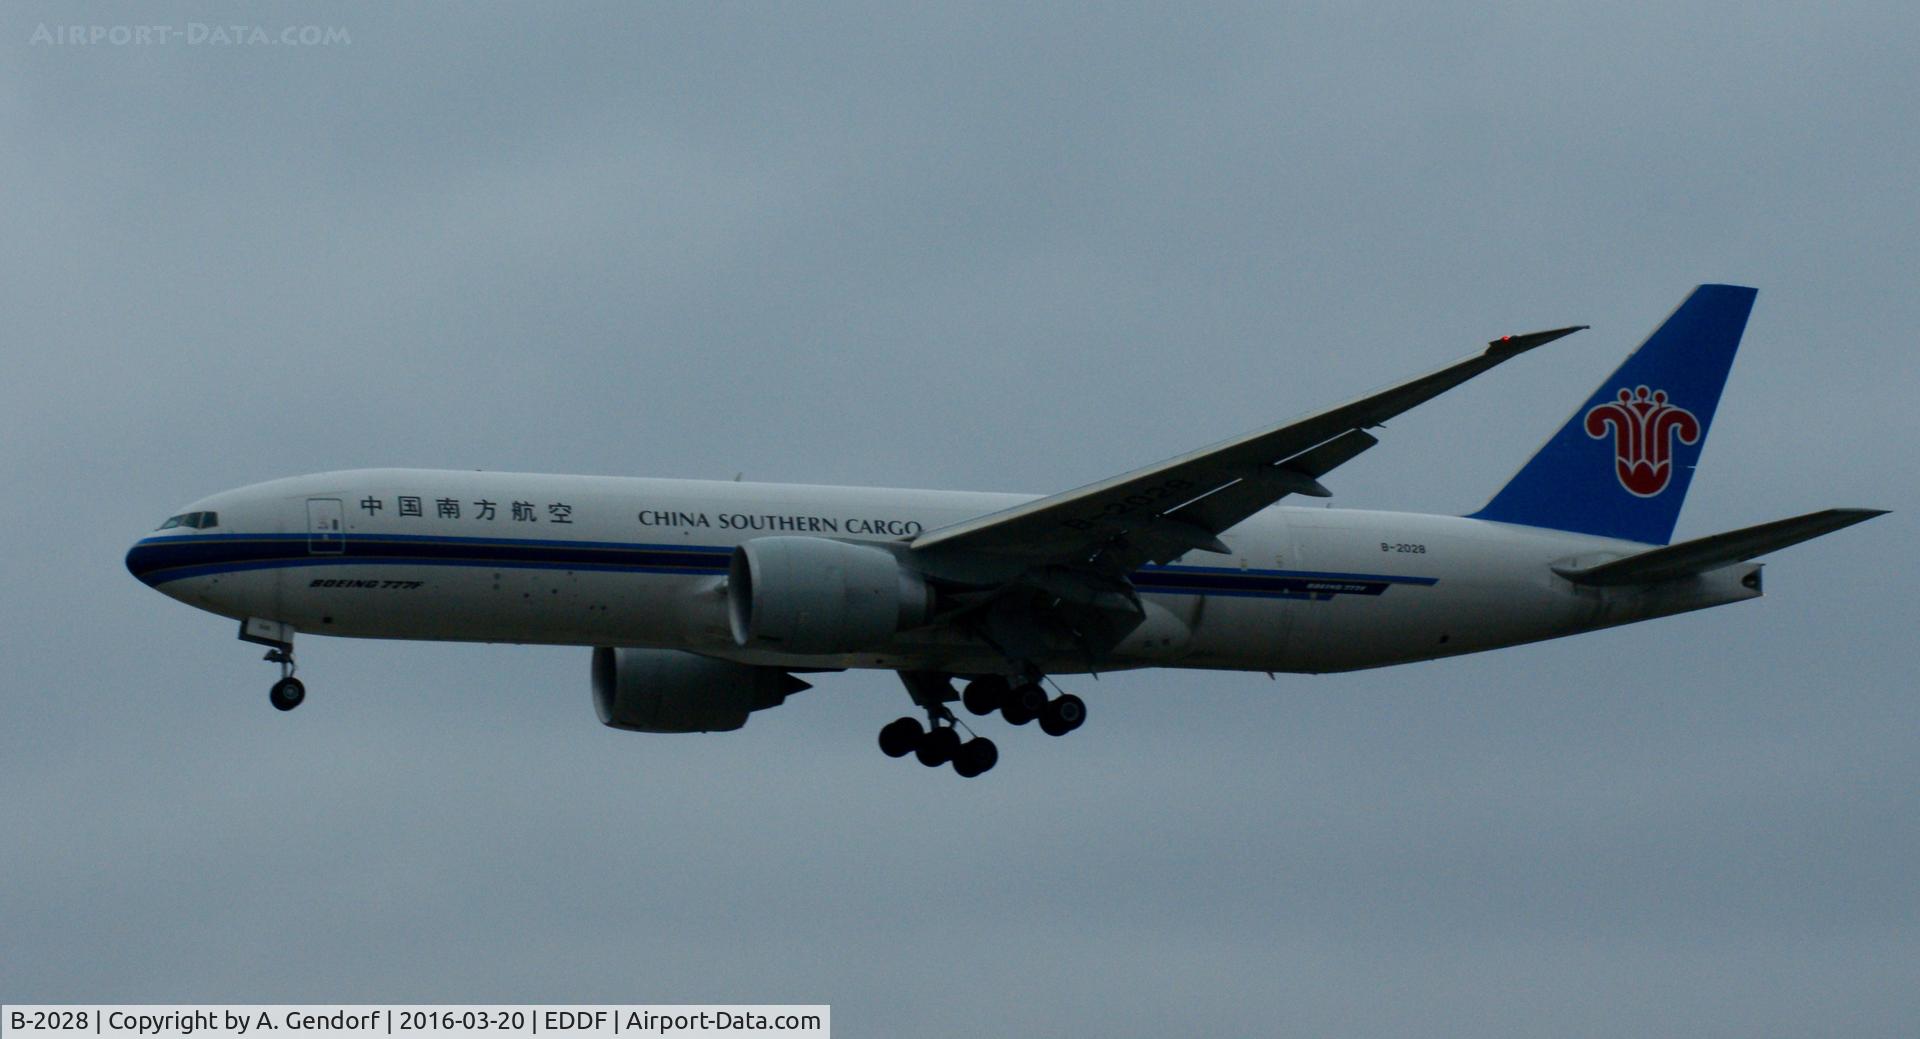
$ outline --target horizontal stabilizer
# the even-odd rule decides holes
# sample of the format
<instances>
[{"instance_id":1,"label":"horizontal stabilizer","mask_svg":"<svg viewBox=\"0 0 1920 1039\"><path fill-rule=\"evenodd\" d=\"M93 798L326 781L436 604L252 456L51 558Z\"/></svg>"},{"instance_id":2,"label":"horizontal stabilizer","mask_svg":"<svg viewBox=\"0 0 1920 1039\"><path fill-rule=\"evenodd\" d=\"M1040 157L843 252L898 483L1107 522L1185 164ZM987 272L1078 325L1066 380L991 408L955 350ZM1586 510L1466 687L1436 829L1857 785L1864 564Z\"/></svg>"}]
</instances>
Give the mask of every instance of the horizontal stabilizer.
<instances>
[{"instance_id":1,"label":"horizontal stabilizer","mask_svg":"<svg viewBox=\"0 0 1920 1039\"><path fill-rule=\"evenodd\" d=\"M1767 523L1666 546L1585 569L1554 568L1556 572L1577 584L1604 586L1655 583L1685 577L1740 562L1848 527L1883 514L1886 510L1836 508Z\"/></svg>"}]
</instances>

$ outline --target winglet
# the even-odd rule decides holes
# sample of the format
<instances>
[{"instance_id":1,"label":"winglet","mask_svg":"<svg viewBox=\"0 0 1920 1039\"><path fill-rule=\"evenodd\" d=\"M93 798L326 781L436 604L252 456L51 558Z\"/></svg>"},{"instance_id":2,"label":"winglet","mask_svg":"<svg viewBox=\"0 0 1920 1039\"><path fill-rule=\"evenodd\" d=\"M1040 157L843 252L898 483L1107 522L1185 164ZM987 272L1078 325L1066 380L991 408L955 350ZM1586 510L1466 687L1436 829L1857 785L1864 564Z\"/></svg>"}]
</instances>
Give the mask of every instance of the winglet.
<instances>
[{"instance_id":1,"label":"winglet","mask_svg":"<svg viewBox=\"0 0 1920 1039\"><path fill-rule=\"evenodd\" d=\"M1516 335L1506 335L1489 342L1484 356L1505 360L1524 352L1590 327L1585 324L1557 329Z\"/></svg>"}]
</instances>

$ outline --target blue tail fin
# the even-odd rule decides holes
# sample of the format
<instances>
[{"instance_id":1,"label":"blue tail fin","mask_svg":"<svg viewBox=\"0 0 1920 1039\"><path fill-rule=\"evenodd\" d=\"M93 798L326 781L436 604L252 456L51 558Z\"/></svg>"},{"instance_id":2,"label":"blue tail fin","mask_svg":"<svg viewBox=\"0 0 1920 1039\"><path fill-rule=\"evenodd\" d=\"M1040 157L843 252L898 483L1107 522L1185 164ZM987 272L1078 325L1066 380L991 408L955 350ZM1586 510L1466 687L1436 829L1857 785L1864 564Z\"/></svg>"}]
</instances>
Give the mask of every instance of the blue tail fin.
<instances>
[{"instance_id":1,"label":"blue tail fin","mask_svg":"<svg viewBox=\"0 0 1920 1039\"><path fill-rule=\"evenodd\" d=\"M1668 544L1756 294L1754 288L1703 284L1654 332L1474 518L1599 535L1651 544Z\"/></svg>"}]
</instances>

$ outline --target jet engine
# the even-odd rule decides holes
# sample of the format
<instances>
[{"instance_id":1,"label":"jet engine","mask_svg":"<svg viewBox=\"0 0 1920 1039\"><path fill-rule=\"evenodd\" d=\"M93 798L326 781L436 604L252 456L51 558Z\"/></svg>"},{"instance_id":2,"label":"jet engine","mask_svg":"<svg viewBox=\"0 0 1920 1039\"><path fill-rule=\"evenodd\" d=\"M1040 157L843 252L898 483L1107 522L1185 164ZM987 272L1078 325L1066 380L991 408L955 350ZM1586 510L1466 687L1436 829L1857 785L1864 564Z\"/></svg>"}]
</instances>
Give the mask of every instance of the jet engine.
<instances>
[{"instance_id":1,"label":"jet engine","mask_svg":"<svg viewBox=\"0 0 1920 1039\"><path fill-rule=\"evenodd\" d=\"M730 564L727 594L732 635L738 646L800 654L845 653L877 648L897 632L925 624L932 612L932 593L922 575L902 566L894 555L883 548L804 536L776 536L749 540L736 548Z\"/></svg>"},{"instance_id":2,"label":"jet engine","mask_svg":"<svg viewBox=\"0 0 1920 1039\"><path fill-rule=\"evenodd\" d=\"M603 725L630 731L662 733L724 731L742 728L750 712L780 705L786 696L811 686L781 669L745 665L675 650L595 647L592 662L592 689L596 712Z\"/></svg>"}]
</instances>

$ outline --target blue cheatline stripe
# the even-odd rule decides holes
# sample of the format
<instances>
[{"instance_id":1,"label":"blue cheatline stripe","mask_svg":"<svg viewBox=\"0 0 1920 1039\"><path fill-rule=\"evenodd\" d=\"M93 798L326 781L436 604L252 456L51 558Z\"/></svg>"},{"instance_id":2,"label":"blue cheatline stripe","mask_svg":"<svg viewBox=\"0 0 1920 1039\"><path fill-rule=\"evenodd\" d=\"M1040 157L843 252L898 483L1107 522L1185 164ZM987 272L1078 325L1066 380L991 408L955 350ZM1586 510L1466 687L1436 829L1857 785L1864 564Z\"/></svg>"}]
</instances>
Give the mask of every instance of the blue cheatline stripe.
<instances>
[{"instance_id":1,"label":"blue cheatline stripe","mask_svg":"<svg viewBox=\"0 0 1920 1039\"><path fill-rule=\"evenodd\" d=\"M1341 581L1367 581L1394 584L1409 584L1429 586L1437 583L1438 578L1339 572L1245 569L1225 567L1172 566L1148 565L1135 575L1163 572L1185 574L1233 576L1253 575Z\"/></svg>"},{"instance_id":2,"label":"blue cheatline stripe","mask_svg":"<svg viewBox=\"0 0 1920 1039\"><path fill-rule=\"evenodd\" d=\"M126 566L136 577L153 587L174 580L245 571L302 567L410 565L695 575L726 574L731 547L529 539L475 538L426 535L354 535L330 544L339 551L312 553L308 535L219 534L159 537L142 540L127 553ZM1136 586L1149 593L1325 600L1337 595L1379 596L1391 585L1433 586L1437 578L1374 574L1155 565L1132 574Z\"/></svg>"},{"instance_id":3,"label":"blue cheatline stripe","mask_svg":"<svg viewBox=\"0 0 1920 1039\"><path fill-rule=\"evenodd\" d=\"M449 544L480 546L526 546L560 548L589 548L631 550L637 549L731 554L732 548L724 546L689 545L502 537L470 537L445 535L378 534L350 534L348 540ZM222 534L194 533L189 535L156 536L143 539L137 546L163 546L178 543L217 541L271 542L304 545L315 536L303 534L228 533Z\"/></svg>"},{"instance_id":4,"label":"blue cheatline stripe","mask_svg":"<svg viewBox=\"0 0 1920 1039\"><path fill-rule=\"evenodd\" d=\"M128 569L148 584L218 573L306 566L380 565L426 565L668 573L725 573L732 550L715 546L675 546L597 542L374 535L350 536L329 546L340 550L313 554L306 535L223 535L208 537L151 538L136 544L127 556Z\"/></svg>"}]
</instances>

